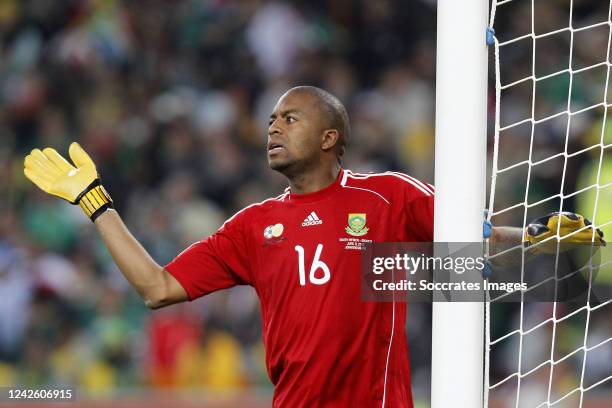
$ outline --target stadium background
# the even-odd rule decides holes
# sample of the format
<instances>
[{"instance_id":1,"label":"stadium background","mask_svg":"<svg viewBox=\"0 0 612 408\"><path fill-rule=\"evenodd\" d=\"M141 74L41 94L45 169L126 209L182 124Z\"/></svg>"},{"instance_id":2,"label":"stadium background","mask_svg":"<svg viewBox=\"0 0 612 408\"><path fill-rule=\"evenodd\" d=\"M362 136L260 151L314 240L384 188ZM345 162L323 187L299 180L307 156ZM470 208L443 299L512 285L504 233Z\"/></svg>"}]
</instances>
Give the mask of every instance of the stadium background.
<instances>
[{"instance_id":1,"label":"stadium background","mask_svg":"<svg viewBox=\"0 0 612 408\"><path fill-rule=\"evenodd\" d=\"M22 174L22 157L35 147L52 146L65 153L70 142L77 139L94 158L104 181L128 227L161 265L192 242L211 233L230 215L247 205L283 191L286 182L267 168L265 156L267 117L278 96L294 84L316 84L339 96L349 110L354 131L344 166L360 171L400 170L432 183L435 87L435 0L381 1L317 0L291 2L202 0L198 1L4 0L0 2L0 334L0 385L40 386L72 383L82 399L163 406L269 406L272 389L265 371L258 301L252 288L239 287L190 303L150 312L120 274L79 208L39 192ZM409 322L414 394L424 407L429 399L430 314L428 305L410 305ZM569 2L554 1L537 5L546 25L567 25L560 10ZM543 196L557 193L561 168L554 168L532 179ZM565 131L552 125L538 142L543 149L563 150ZM571 143L589 145L600 124L593 117L584 121ZM519 30L531 2L525 2L499 23L509 30ZM574 162L567 181L575 186L592 171L587 160ZM502 192L508 203L523 201L523 192L509 179ZM553 86L544 96L544 104L565 104L567 98ZM509 150L525 152L525 135L506 136ZM590 16L597 1L581 1L575 16ZM563 47L551 46L547 56L552 63L564 61ZM568 325L560 339L581 337L582 328ZM507 103L519 112L529 95L518 95ZM492 367L493 375L507 371L513 362L501 360ZM517 69L524 63L518 55L508 69ZM567 367L567 383L580 370ZM522 218L503 220L509 225L520 225ZM578 210L589 203L572 202ZM516 318L508 311L508 322Z\"/></svg>"}]
</instances>

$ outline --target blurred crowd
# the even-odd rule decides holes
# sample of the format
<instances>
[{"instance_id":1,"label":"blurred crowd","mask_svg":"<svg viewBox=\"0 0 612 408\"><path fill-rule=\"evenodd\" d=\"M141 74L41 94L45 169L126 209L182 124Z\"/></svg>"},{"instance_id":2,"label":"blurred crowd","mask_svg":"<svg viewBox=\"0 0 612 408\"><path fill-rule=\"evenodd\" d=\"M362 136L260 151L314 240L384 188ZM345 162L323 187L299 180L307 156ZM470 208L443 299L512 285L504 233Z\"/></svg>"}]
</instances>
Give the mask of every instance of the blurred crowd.
<instances>
[{"instance_id":1,"label":"blurred crowd","mask_svg":"<svg viewBox=\"0 0 612 408\"><path fill-rule=\"evenodd\" d=\"M141 386L163 389L203 388L222 393L258 388L271 389L264 365L259 306L254 290L245 286L219 292L195 302L149 312L121 275L80 209L38 191L22 174L22 157L35 147L53 146L63 154L75 139L92 155L105 184L130 230L160 264L166 263L191 243L214 232L234 211L283 191L287 182L267 168L265 153L267 119L276 100L286 89L299 84L317 85L337 95L348 108L353 131L344 166L359 171L399 170L433 183L435 80L435 1L353 0L268 1L186 0L167 2L160 0L2 0L0 8L0 246L0 384L73 384L98 396ZM592 149L571 159L572 167L546 162L531 174L530 196L545 197L560 193L560 176L565 173L564 192L576 191L581 182L589 184L601 149ZM415 394L428 399L429 363L429 306L419 304L409 311ZM529 133L519 126L502 133L500 160L508 165L529 158ZM592 144L602 125L602 111L594 109L579 117L570 140L575 152ZM496 209L525 201L526 174L512 174L512 178L497 180ZM566 127L546 120L535 144L543 155L564 150ZM530 112L531 91L517 91L502 99L503 119L514 123ZM538 94L542 114L567 102L562 78ZM568 26L565 2L551 1L540 9L545 27ZM500 29L516 34L525 28L528 4L499 15ZM517 80L532 55L517 49L509 55L506 75ZM598 1L583 1L574 21L607 21L607 10L592 12ZM562 38L542 52L549 68L567 58ZM599 73L579 89L587 102L604 88ZM564 205L582 208L588 218L593 213L589 199L573 196ZM500 215L498 224L522 225L523 213ZM600 49L585 46L582 58L588 62ZM600 198L599 206L612 220L610 201ZM612 182L612 159L605 153L605 169Z\"/></svg>"}]
</instances>

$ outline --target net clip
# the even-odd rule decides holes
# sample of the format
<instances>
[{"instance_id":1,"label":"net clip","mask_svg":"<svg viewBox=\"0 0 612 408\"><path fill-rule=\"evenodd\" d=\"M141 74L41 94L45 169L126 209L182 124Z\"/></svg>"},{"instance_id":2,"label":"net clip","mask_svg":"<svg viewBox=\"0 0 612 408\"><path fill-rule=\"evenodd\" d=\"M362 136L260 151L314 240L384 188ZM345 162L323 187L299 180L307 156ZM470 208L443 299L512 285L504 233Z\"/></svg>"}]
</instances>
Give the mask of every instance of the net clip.
<instances>
[{"instance_id":1,"label":"net clip","mask_svg":"<svg viewBox=\"0 0 612 408\"><path fill-rule=\"evenodd\" d=\"M488 27L486 31L486 42L488 46L491 46L495 44L495 31L492 27Z\"/></svg>"}]
</instances>

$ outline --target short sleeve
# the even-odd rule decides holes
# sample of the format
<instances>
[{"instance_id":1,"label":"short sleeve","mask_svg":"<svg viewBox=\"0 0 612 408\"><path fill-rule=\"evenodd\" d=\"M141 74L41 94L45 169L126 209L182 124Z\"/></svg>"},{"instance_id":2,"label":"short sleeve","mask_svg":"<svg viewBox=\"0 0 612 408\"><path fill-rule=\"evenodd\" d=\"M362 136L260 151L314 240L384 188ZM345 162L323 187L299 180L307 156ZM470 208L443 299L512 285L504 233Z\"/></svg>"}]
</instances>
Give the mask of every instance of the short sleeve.
<instances>
[{"instance_id":1,"label":"short sleeve","mask_svg":"<svg viewBox=\"0 0 612 408\"><path fill-rule=\"evenodd\" d=\"M248 244L244 227L244 213L239 213L228 221L216 232L209 237L193 244L183 251L164 268L173 275L186 291L190 300L194 299L218 290L238 285L252 284L248 259Z\"/></svg>"},{"instance_id":2,"label":"short sleeve","mask_svg":"<svg viewBox=\"0 0 612 408\"><path fill-rule=\"evenodd\" d=\"M430 195L421 195L411 200L406 207L410 228L410 235L415 242L433 242L434 218L434 194Z\"/></svg>"}]
</instances>

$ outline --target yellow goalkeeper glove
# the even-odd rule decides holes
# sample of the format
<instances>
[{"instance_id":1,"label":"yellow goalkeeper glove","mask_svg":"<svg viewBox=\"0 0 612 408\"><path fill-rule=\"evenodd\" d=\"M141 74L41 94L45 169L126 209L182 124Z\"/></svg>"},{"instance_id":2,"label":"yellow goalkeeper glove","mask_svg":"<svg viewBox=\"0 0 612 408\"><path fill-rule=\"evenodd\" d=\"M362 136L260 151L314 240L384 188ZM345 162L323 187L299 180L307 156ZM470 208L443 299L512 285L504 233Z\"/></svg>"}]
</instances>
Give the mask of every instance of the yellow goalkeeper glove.
<instances>
[{"instance_id":1,"label":"yellow goalkeeper glove","mask_svg":"<svg viewBox=\"0 0 612 408\"><path fill-rule=\"evenodd\" d=\"M593 230L592 223L581 215L570 212L555 212L537 219L530 223L525 229L524 236L524 240L531 245L540 244L534 247L537 252L550 253L556 253L558 240L552 239L545 243L538 244L550 237L556 236L558 229L561 240L561 244L562 250L567 249L567 244L584 244L593 243L598 246L605 246L604 235L600 229L596 227L594 235ZM579 230L581 231L570 236L566 236Z\"/></svg>"},{"instance_id":2,"label":"yellow goalkeeper glove","mask_svg":"<svg viewBox=\"0 0 612 408\"><path fill-rule=\"evenodd\" d=\"M112 200L101 184L94 162L78 143L74 142L69 146L69 154L74 166L65 159L54 148L36 149L32 150L30 154L25 157L24 164L24 175L45 192L62 198L73 204L78 204L89 218L93 221L104 212L112 207Z\"/></svg>"}]
</instances>

